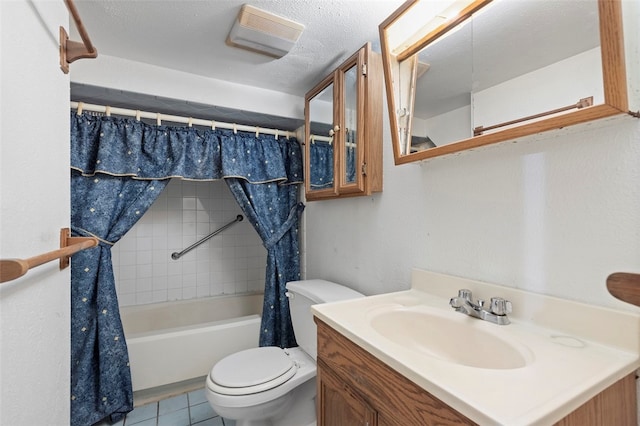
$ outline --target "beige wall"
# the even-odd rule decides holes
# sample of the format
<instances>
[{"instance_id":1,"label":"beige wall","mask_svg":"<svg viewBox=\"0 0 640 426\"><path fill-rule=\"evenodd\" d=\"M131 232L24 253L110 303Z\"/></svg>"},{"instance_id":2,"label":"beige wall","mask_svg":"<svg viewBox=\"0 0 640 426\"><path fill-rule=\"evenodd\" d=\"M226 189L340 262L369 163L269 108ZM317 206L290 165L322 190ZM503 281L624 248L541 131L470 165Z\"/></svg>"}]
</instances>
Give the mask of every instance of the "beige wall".
<instances>
[{"instance_id":1,"label":"beige wall","mask_svg":"<svg viewBox=\"0 0 640 426\"><path fill-rule=\"evenodd\" d=\"M59 70L57 33L60 25L67 27L67 12L63 2L3 0L0 4L1 73L0 116L0 258L27 258L59 248L59 229L69 225L69 123L68 114L69 78ZM20 279L0 285L0 424L14 426L51 425L69 425L69 359L70 333L69 270L59 271L56 261L35 269Z\"/></svg>"},{"instance_id":2,"label":"beige wall","mask_svg":"<svg viewBox=\"0 0 640 426\"><path fill-rule=\"evenodd\" d=\"M610 297L605 286L606 276L615 271L640 272L640 120L628 119L588 125L572 131L547 134L534 141L507 142L475 151L394 167L388 125L385 131L384 154L384 191L371 197L306 203L305 215L307 277L330 279L347 284L367 294L380 293L409 288L409 270L415 267L620 309L638 309Z\"/></svg>"}]
</instances>

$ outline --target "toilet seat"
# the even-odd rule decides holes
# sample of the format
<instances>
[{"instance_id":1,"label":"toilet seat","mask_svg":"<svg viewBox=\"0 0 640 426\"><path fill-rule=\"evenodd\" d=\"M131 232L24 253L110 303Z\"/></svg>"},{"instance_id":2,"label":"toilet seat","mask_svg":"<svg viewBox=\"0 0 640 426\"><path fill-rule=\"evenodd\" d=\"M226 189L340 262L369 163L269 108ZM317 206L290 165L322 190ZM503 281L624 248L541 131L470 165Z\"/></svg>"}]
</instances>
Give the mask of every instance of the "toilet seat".
<instances>
[{"instance_id":1,"label":"toilet seat","mask_svg":"<svg viewBox=\"0 0 640 426\"><path fill-rule=\"evenodd\" d=\"M211 391L225 395L247 395L266 391L274 388L286 382L295 375L298 368L296 364L288 355L286 351L278 347L261 347L241 351L228 356L219 361L212 369L209 376L210 380L208 384Z\"/></svg>"}]
</instances>

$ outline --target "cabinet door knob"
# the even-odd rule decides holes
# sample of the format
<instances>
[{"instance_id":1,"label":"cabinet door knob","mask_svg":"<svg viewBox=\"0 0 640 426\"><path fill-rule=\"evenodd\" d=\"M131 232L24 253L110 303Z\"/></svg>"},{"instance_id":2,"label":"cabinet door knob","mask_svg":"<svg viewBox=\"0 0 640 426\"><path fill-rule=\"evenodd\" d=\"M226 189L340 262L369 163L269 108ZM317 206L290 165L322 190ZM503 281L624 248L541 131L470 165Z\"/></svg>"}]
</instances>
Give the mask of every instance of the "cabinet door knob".
<instances>
[{"instance_id":1,"label":"cabinet door knob","mask_svg":"<svg viewBox=\"0 0 640 426\"><path fill-rule=\"evenodd\" d=\"M335 132L338 132L340 130L340 126L339 125L335 125L329 132L330 137L331 136L334 136Z\"/></svg>"}]
</instances>

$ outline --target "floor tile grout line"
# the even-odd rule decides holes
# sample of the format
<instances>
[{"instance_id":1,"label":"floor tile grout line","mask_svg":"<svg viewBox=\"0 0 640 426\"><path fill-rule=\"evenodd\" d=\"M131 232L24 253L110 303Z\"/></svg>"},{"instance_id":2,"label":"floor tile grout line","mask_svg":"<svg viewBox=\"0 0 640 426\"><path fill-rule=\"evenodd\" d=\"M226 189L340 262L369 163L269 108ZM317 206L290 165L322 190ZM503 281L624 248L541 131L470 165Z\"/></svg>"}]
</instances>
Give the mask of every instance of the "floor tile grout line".
<instances>
[{"instance_id":1,"label":"floor tile grout line","mask_svg":"<svg viewBox=\"0 0 640 426\"><path fill-rule=\"evenodd\" d=\"M189 426L191 426L192 425L191 420L191 412L190 414L191 409L189 397L189 395L187 392L187 408L188 420Z\"/></svg>"},{"instance_id":2,"label":"floor tile grout line","mask_svg":"<svg viewBox=\"0 0 640 426\"><path fill-rule=\"evenodd\" d=\"M191 401L193 395L190 394L199 390L195 390L190 392L186 392L185 395L187 402L186 409L187 407L188 423L189 426L193 426L194 424L191 417L191 410L194 406L206 403L206 401ZM156 405L155 408L155 417L150 418L149 419L155 418L154 426L158 426L160 422L160 402L163 400L152 402ZM134 426L139 422L129 425L127 421L127 418L130 413L127 413L124 417L122 422L122 426ZM221 420L223 421L223 425L225 424L224 419L220 416ZM209 420L206 419L202 421ZM216 417L215 415L212 417ZM147 420L143 420L143 422Z\"/></svg>"}]
</instances>

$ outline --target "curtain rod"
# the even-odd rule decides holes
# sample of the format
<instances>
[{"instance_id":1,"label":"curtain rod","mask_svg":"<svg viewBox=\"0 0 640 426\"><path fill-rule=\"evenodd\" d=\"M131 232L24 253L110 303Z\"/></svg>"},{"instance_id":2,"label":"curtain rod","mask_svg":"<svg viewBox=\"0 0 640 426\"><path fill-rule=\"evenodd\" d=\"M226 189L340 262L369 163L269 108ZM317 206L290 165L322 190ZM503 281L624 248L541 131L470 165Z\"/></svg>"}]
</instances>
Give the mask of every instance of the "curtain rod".
<instances>
[{"instance_id":1,"label":"curtain rod","mask_svg":"<svg viewBox=\"0 0 640 426\"><path fill-rule=\"evenodd\" d=\"M129 109L71 101L70 103L71 109L76 109L78 115L82 115L82 111L89 111L103 113L107 116L113 114L125 116L135 117L138 121L142 118L155 119L157 125L161 125L163 120L172 122L188 124L189 126L196 125L211 127L212 129L221 128L233 130L235 134L238 131L251 132L255 132L257 137L261 133L275 135L276 139L280 136L285 136L287 139L292 136L296 137L296 132L267 128L263 128L256 126L251 126L195 118Z\"/></svg>"}]
</instances>

